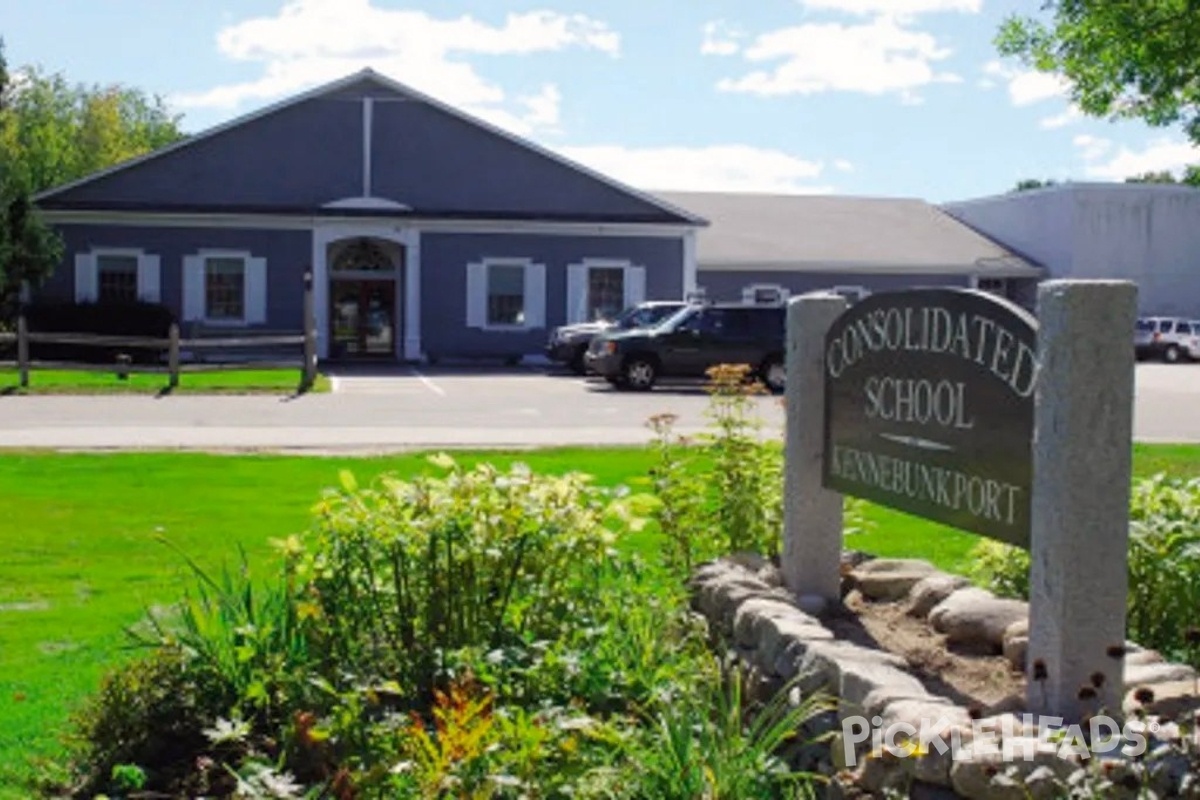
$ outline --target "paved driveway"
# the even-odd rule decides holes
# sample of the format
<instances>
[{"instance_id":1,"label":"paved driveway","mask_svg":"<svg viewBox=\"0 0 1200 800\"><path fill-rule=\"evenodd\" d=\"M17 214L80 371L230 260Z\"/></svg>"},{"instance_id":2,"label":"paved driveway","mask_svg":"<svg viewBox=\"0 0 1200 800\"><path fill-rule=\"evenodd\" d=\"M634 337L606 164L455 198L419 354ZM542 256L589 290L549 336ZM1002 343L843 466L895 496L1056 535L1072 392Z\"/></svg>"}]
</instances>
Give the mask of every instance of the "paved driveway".
<instances>
[{"instance_id":1,"label":"paved driveway","mask_svg":"<svg viewBox=\"0 0 1200 800\"><path fill-rule=\"evenodd\" d=\"M698 386L683 386L645 394L618 393L604 382L530 369L441 369L426 372L406 369L380 374L357 372L334 377L335 393L291 398L272 396L203 397L199 396L60 396L0 397L0 447L250 449L314 451L384 451L408 448L477 446L512 447L571 445L640 444L650 438L645 422L654 414L674 412L684 433L701 429L708 398ZM761 400L764 418L781 427L782 410L776 397Z\"/></svg>"},{"instance_id":2,"label":"paved driveway","mask_svg":"<svg viewBox=\"0 0 1200 800\"><path fill-rule=\"evenodd\" d=\"M603 382L531 369L441 369L425 371L395 370L385 375L359 372L336 376L336 393L292 398L272 396L213 397L187 396L0 397L0 447L247 449L378 452L408 448L639 444L648 440L645 420L658 413L678 414L681 431L694 432L703 427L707 397L697 385L668 386L647 394L617 392ZM1135 437L1148 441L1200 442L1200 365L1171 366L1139 364ZM783 417L778 397L757 400L769 429L779 431Z\"/></svg>"}]
</instances>

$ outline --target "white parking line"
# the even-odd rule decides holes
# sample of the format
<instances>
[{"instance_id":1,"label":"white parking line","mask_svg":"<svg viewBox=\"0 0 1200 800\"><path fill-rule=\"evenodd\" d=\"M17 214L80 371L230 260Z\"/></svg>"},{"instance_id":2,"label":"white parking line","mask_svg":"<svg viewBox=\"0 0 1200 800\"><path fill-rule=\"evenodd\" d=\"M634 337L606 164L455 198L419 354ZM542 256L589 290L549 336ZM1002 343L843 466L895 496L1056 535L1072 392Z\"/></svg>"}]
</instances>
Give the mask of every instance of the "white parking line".
<instances>
[{"instance_id":1,"label":"white parking line","mask_svg":"<svg viewBox=\"0 0 1200 800\"><path fill-rule=\"evenodd\" d=\"M445 396L446 392L439 386L430 379L415 368L411 369L413 375L418 378L423 385L431 391L439 396Z\"/></svg>"}]
</instances>

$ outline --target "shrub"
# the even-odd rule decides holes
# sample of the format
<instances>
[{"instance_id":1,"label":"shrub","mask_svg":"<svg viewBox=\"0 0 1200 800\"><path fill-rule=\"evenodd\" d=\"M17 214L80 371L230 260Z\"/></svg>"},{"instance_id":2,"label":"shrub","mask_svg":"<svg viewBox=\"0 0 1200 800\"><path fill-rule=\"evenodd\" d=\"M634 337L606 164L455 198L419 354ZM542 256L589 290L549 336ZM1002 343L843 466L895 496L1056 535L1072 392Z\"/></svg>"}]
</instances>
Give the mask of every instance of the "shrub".
<instances>
[{"instance_id":1,"label":"shrub","mask_svg":"<svg viewBox=\"0 0 1200 800\"><path fill-rule=\"evenodd\" d=\"M1200 667L1200 634L1195 615L1200 603L1200 479L1169 478L1161 474L1134 482L1131 498L1128 567L1127 635L1138 643ZM1024 550L985 539L972 548L970 577L1000 595L1028 599L1030 555Z\"/></svg>"},{"instance_id":2,"label":"shrub","mask_svg":"<svg viewBox=\"0 0 1200 800\"><path fill-rule=\"evenodd\" d=\"M426 695L434 688L446 653L466 647L497 647L559 637L599 592L597 580L616 535L612 523L627 520L625 505L578 473L561 477L537 476L521 464L504 473L487 464L467 471L445 455L433 461L447 471L444 477L382 478L376 488L360 489L347 474L342 492L332 493L318 506L318 532L308 554L309 594L318 611L317 636L327 658L336 663L355 664L367 677L393 679Z\"/></svg>"},{"instance_id":3,"label":"shrub","mask_svg":"<svg viewBox=\"0 0 1200 800\"><path fill-rule=\"evenodd\" d=\"M142 302L123 303L40 303L29 306L25 312L29 328L31 332L86 333L101 335L157 338L166 339L171 324L176 321L173 312L164 305ZM118 354L128 354L135 363L154 363L160 361L165 351L159 348L113 347L67 344L50 344L36 343L29 346L32 359L73 361L88 363L114 363Z\"/></svg>"},{"instance_id":4,"label":"shrub","mask_svg":"<svg viewBox=\"0 0 1200 800\"><path fill-rule=\"evenodd\" d=\"M762 386L749 380L750 369L743 365L721 365L709 371L708 429L691 440L674 432L675 414L660 414L647 421L655 436L650 445L656 457L648 480L655 503L652 515L664 537L663 564L677 577L686 578L695 565L734 552L751 551L772 559L780 554L784 521L784 453L780 442L764 437L754 398L764 393ZM844 503L843 531L848 537L867 528L864 501L847 497Z\"/></svg>"},{"instance_id":5,"label":"shrub","mask_svg":"<svg viewBox=\"0 0 1200 800\"><path fill-rule=\"evenodd\" d=\"M998 596L1028 600L1029 593L1030 556L1028 551L987 538L982 538L972 548L968 554L971 562L968 568L968 576L973 582L986 587Z\"/></svg>"},{"instance_id":6,"label":"shrub","mask_svg":"<svg viewBox=\"0 0 1200 800\"><path fill-rule=\"evenodd\" d=\"M204 751L207 743L202 731L222 711L225 699L220 690L206 685L188 669L188 660L180 649L165 647L106 675L99 692L75 717L77 761L86 767L79 780L84 794L122 790L134 774L141 774L144 784L152 786L166 785L191 770L196 754Z\"/></svg>"}]
</instances>

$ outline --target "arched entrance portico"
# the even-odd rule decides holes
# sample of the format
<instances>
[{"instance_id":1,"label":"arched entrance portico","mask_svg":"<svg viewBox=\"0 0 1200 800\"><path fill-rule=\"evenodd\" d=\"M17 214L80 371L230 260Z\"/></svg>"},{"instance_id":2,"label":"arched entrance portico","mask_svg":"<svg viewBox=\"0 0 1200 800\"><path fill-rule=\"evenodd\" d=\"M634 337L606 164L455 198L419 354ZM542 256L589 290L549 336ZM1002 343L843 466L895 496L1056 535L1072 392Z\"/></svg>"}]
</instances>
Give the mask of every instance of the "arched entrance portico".
<instances>
[{"instance_id":1,"label":"arched entrance portico","mask_svg":"<svg viewBox=\"0 0 1200 800\"><path fill-rule=\"evenodd\" d=\"M318 335L318 356L324 359L378 359L419 360L421 356L420 325L420 256L419 233L393 225L347 221L320 224L313 230L314 306Z\"/></svg>"}]
</instances>

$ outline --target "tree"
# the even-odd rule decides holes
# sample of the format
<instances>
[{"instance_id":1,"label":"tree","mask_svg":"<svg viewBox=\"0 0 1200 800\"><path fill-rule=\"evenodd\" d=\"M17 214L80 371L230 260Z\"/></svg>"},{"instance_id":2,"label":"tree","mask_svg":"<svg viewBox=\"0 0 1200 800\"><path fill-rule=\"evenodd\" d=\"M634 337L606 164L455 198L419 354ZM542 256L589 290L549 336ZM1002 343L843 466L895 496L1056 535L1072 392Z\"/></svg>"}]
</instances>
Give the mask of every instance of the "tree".
<instances>
[{"instance_id":1,"label":"tree","mask_svg":"<svg viewBox=\"0 0 1200 800\"><path fill-rule=\"evenodd\" d=\"M1030 17L1012 16L1004 21L995 42L1001 54L1018 58L1038 71L1062 75L1070 85L1072 101L1091 116L1137 118L1157 128L1181 123L1191 141L1200 145L1200 0L1046 0L1042 8L1052 16L1049 24Z\"/></svg>"},{"instance_id":2,"label":"tree","mask_svg":"<svg viewBox=\"0 0 1200 800\"><path fill-rule=\"evenodd\" d=\"M1014 187L1011 192L1019 192L1054 186L1058 182L1052 179L1043 180L1037 179L1021 179Z\"/></svg>"},{"instance_id":3,"label":"tree","mask_svg":"<svg viewBox=\"0 0 1200 800\"><path fill-rule=\"evenodd\" d=\"M48 74L36 67L20 67L10 79L0 40L0 325L13 318L23 285L38 286L57 266L64 252L60 237L41 220L30 198L33 194L167 145L183 137L178 126L179 117L170 113L161 98L148 96L140 90L117 85L104 87L70 83L60 74Z\"/></svg>"},{"instance_id":4,"label":"tree","mask_svg":"<svg viewBox=\"0 0 1200 800\"><path fill-rule=\"evenodd\" d=\"M0 165L33 194L162 147L180 139L179 117L170 113L162 99L129 87L72 85L62 74L48 74L38 67L19 67L0 112Z\"/></svg>"}]
</instances>

